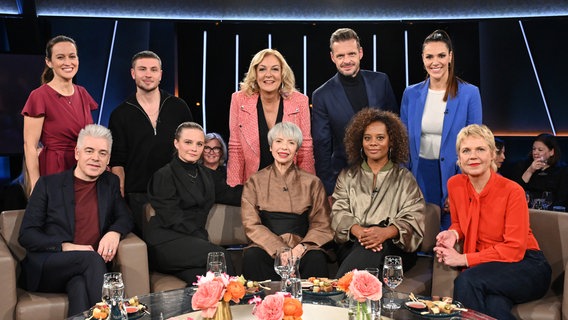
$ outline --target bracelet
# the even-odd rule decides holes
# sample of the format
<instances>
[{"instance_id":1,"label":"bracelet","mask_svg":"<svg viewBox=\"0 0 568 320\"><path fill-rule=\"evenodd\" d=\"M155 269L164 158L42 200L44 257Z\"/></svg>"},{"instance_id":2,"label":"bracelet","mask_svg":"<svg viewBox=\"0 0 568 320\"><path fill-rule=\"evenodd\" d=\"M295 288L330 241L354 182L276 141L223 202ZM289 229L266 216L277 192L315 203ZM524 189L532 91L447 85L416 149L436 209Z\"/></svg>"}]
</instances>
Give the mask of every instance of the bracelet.
<instances>
[{"instance_id":1,"label":"bracelet","mask_svg":"<svg viewBox=\"0 0 568 320\"><path fill-rule=\"evenodd\" d=\"M301 244L305 252L306 250L307 252L307 247L304 243L300 243L300 246Z\"/></svg>"}]
</instances>

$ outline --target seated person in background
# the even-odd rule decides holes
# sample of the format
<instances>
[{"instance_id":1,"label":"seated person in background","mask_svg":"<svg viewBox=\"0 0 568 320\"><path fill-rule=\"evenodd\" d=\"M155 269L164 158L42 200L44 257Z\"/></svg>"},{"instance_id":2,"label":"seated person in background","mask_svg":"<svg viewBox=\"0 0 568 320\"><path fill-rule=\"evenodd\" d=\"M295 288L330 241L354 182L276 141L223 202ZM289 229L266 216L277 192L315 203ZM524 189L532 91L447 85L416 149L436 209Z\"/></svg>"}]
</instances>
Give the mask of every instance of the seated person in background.
<instances>
[{"instance_id":1,"label":"seated person in background","mask_svg":"<svg viewBox=\"0 0 568 320\"><path fill-rule=\"evenodd\" d=\"M224 177L226 180L226 168L225 164L227 159L227 147L225 142L220 134L212 132L205 135L205 144L202 159L202 164L207 167L213 170L219 171Z\"/></svg>"},{"instance_id":2,"label":"seated person in background","mask_svg":"<svg viewBox=\"0 0 568 320\"><path fill-rule=\"evenodd\" d=\"M439 261L449 266L467 268L454 280L454 299L463 303L468 308L479 311L500 320L516 319L510 312L513 305L541 298L547 292L551 277L551 269L530 229L528 210L523 189L517 184L495 173L495 146L492 132L486 126L470 125L459 131L456 144L459 165L463 173L450 178L448 185L452 223L449 229L438 234L435 252ZM453 246L459 241L463 241L463 253L457 252Z\"/></svg>"},{"instance_id":3,"label":"seated person in background","mask_svg":"<svg viewBox=\"0 0 568 320\"><path fill-rule=\"evenodd\" d=\"M528 160L520 163L515 176L515 181L519 183L524 189L530 193L531 199L542 198L545 191L552 192L552 205L566 206L568 198L568 173L566 167L560 162L561 156L561 151L559 145L555 136L546 133L542 133L536 137L533 143L532 150Z\"/></svg>"},{"instance_id":4,"label":"seated person in background","mask_svg":"<svg viewBox=\"0 0 568 320\"><path fill-rule=\"evenodd\" d=\"M328 277L327 256L321 247L333 239L333 233L330 227L330 209L325 190L321 181L314 175L300 169L293 162L302 144L302 132L294 123L282 122L275 125L268 133L268 144L275 160L273 164L252 175L244 186L242 200L242 219L246 235L253 242L244 252L244 262L243 269L245 278L255 280L280 279L274 269L274 256L277 250L283 247L290 247L294 257L300 257L300 274L303 278L314 277Z\"/></svg>"},{"instance_id":5,"label":"seated person in background","mask_svg":"<svg viewBox=\"0 0 568 320\"><path fill-rule=\"evenodd\" d=\"M408 158L408 139L405 127L394 113L365 107L353 117L345 132L344 142L349 166L339 174L333 195L332 218L332 227L335 231L335 241L341 244L338 253L340 264L337 276L338 278L355 268L359 269L382 266L385 255L398 255L402 257L404 269L409 269L416 264L416 252L422 242L424 231L424 214L425 202L421 191L412 173L402 165Z\"/></svg>"},{"instance_id":6,"label":"seated person in background","mask_svg":"<svg viewBox=\"0 0 568 320\"><path fill-rule=\"evenodd\" d=\"M505 147L503 139L495 138L496 153L495 162L497 169L496 171L499 170L502 166L506 158L505 155Z\"/></svg>"},{"instance_id":7,"label":"seated person in background","mask_svg":"<svg viewBox=\"0 0 568 320\"><path fill-rule=\"evenodd\" d=\"M88 125L79 132L75 155L77 166L73 169L57 174L40 177L29 200L20 229L19 242L27 251L26 257L22 263L22 282L27 290L42 292L67 292L69 301L68 316L74 315L86 310L100 300L104 274L108 271L105 263L112 261L115 256L120 239L132 230L133 224L127 205L121 196L118 177L106 170L110 157L112 138L110 131L104 127L97 125Z\"/></svg>"},{"instance_id":8,"label":"seated person in background","mask_svg":"<svg viewBox=\"0 0 568 320\"><path fill-rule=\"evenodd\" d=\"M149 263L154 270L164 273L172 274L182 279L190 285L196 281L196 276L206 273L207 256L209 252L225 252L228 274L234 274L232 263L225 249L209 242L208 233L205 227L209 212L215 202L238 206L240 202L242 187L229 188L221 175L198 163L202 155L205 144L205 135L201 126L193 122L185 122L179 125L175 133L174 145L178 153L171 162L157 171L150 180L148 188L149 201L157 214L150 219L144 231L144 239L148 245Z\"/></svg>"}]
</instances>

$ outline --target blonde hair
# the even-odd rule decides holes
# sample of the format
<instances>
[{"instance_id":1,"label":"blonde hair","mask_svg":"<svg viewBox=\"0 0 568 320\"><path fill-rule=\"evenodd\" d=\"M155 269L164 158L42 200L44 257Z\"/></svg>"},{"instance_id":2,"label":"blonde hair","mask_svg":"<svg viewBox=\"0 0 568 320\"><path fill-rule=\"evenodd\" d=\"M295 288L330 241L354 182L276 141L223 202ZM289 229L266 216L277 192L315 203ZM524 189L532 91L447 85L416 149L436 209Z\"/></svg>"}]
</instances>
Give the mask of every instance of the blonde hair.
<instances>
[{"instance_id":1,"label":"blonde hair","mask_svg":"<svg viewBox=\"0 0 568 320\"><path fill-rule=\"evenodd\" d=\"M291 93L295 91L295 77L293 71L287 63L283 56L279 51L272 49L263 49L254 55L250 63L248 71L240 85L240 90L245 92L249 95L251 95L259 92L256 76L256 71L258 66L266 56L271 55L277 58L281 66L281 72L282 86L280 90L281 95L286 98Z\"/></svg>"},{"instance_id":2,"label":"blonde hair","mask_svg":"<svg viewBox=\"0 0 568 320\"><path fill-rule=\"evenodd\" d=\"M495 162L496 152L495 138L491 130L485 125L471 124L461 129L457 136L456 143L456 152L458 155L457 165L461 168L459 160L460 148L462 143L465 138L470 137L478 137L484 139L493 155L493 160L491 164L491 168L496 172L497 170L497 166Z\"/></svg>"}]
</instances>

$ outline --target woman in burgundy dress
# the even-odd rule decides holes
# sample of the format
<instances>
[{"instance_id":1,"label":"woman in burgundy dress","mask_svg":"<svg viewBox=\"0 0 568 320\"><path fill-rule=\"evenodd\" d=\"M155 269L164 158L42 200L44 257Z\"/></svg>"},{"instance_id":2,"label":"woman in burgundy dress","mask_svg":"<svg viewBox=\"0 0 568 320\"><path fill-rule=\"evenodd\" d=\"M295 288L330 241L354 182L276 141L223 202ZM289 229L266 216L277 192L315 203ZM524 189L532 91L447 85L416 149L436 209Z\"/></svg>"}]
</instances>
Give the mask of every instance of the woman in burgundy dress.
<instances>
[{"instance_id":1,"label":"woman in burgundy dress","mask_svg":"<svg viewBox=\"0 0 568 320\"><path fill-rule=\"evenodd\" d=\"M23 131L25 163L28 171L32 190L40 175L47 175L57 173L72 168L76 162L74 155L74 151L79 131L87 125L93 123L91 111L97 109L98 105L83 87L73 84L72 80L78 71L79 62L75 40L65 36L56 36L49 41L46 46L46 64L42 77L42 86L32 91L22 111L24 118L24 127ZM37 148L40 141L43 146L43 151L38 155Z\"/></svg>"}]
</instances>

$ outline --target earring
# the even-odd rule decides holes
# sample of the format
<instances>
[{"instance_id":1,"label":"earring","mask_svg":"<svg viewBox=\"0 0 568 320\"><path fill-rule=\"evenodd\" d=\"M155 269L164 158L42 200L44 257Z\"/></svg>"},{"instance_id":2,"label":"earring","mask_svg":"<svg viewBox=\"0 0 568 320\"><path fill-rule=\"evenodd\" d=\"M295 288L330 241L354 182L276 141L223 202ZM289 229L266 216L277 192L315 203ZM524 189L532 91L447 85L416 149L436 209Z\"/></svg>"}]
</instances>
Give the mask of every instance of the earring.
<instances>
[{"instance_id":1,"label":"earring","mask_svg":"<svg viewBox=\"0 0 568 320\"><path fill-rule=\"evenodd\" d=\"M391 154L392 148L389 147L388 156L389 161L391 158Z\"/></svg>"},{"instance_id":2,"label":"earring","mask_svg":"<svg viewBox=\"0 0 568 320\"><path fill-rule=\"evenodd\" d=\"M361 148L360 151L360 156L364 161L365 159L363 151L363 148Z\"/></svg>"}]
</instances>

